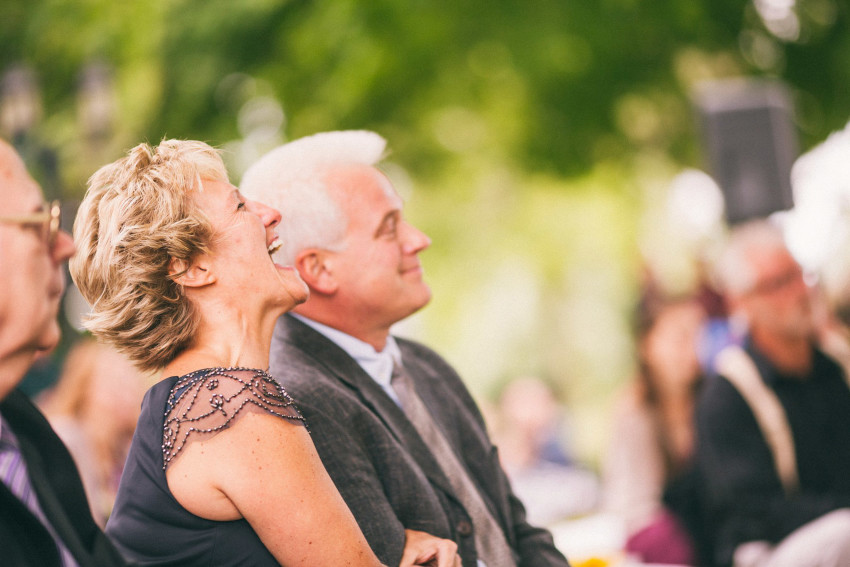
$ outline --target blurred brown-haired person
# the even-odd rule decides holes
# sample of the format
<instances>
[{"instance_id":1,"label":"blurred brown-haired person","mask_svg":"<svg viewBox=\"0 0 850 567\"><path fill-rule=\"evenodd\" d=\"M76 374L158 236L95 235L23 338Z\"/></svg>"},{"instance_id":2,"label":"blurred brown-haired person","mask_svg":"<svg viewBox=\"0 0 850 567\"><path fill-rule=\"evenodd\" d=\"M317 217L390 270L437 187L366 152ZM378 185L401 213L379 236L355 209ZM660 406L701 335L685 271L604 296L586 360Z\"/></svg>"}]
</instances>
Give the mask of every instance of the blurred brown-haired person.
<instances>
[{"instance_id":1,"label":"blurred brown-haired person","mask_svg":"<svg viewBox=\"0 0 850 567\"><path fill-rule=\"evenodd\" d=\"M77 342L67 354L59 381L39 399L39 404L52 426L68 448L81 474L95 520L104 527L114 502L120 477L132 438L146 386L146 378L127 357L87 336Z\"/></svg>"},{"instance_id":2,"label":"blurred brown-haired person","mask_svg":"<svg viewBox=\"0 0 850 567\"><path fill-rule=\"evenodd\" d=\"M645 300L638 309L636 331L638 371L634 380L626 386L616 405L612 438L604 465L604 503L607 510L617 515L623 522L626 534L626 551L654 563L694 564L695 546L682 518L665 502L665 493L675 490L678 483L690 473L694 439L693 417L697 390L702 380L698 351L698 342L706 315L700 302L690 297Z\"/></svg>"}]
</instances>

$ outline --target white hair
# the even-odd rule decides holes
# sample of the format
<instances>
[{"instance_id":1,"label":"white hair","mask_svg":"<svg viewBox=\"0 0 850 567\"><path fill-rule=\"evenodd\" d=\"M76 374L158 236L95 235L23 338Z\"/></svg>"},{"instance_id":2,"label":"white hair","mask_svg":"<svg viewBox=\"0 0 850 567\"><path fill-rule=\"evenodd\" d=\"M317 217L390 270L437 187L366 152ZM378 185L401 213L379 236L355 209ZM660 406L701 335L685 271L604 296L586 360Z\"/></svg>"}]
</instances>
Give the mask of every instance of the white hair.
<instances>
[{"instance_id":1,"label":"white hair","mask_svg":"<svg viewBox=\"0 0 850 567\"><path fill-rule=\"evenodd\" d=\"M730 234L725 246L714 267L715 280L723 294L738 296L748 293L756 284L757 275L751 262L753 257L757 254L779 249L788 250L783 231L779 225L764 219L759 219L745 223L734 228Z\"/></svg>"},{"instance_id":2,"label":"white hair","mask_svg":"<svg viewBox=\"0 0 850 567\"><path fill-rule=\"evenodd\" d=\"M328 191L327 180L330 173L342 167L357 165L375 166L384 155L386 140L376 133L362 130L317 133L274 148L261 158L244 173L239 190L248 198L272 206L281 212L282 220L277 230L283 245L275 255L277 261L291 265L300 251L312 247L338 250L347 230L348 220Z\"/></svg>"}]
</instances>

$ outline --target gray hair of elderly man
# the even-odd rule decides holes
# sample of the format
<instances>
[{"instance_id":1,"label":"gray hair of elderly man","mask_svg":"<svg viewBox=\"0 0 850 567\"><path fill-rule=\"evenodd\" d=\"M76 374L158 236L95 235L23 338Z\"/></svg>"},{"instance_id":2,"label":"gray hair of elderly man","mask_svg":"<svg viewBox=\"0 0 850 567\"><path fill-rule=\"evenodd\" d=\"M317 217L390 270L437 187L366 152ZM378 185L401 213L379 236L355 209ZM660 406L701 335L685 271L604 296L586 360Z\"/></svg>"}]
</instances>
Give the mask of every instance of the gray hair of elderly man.
<instances>
[{"instance_id":1,"label":"gray hair of elderly man","mask_svg":"<svg viewBox=\"0 0 850 567\"><path fill-rule=\"evenodd\" d=\"M779 225L767 219L758 219L744 223L732 229L725 245L714 266L714 275L715 281L722 293L728 296L737 297L747 293L756 285L757 274L752 264L753 256L766 251L779 249L788 250L783 231Z\"/></svg>"},{"instance_id":2,"label":"gray hair of elderly man","mask_svg":"<svg viewBox=\"0 0 850 567\"><path fill-rule=\"evenodd\" d=\"M383 158L386 145L384 138L373 132L362 130L320 132L288 143L269 151L246 171L240 183L240 190L245 197L272 206L280 211L282 219L277 231L283 244L275 256L277 261L286 264L293 264L298 253L307 248L319 248L340 251L349 221L328 190L328 175L345 167L362 165L373 166Z\"/></svg>"}]
</instances>

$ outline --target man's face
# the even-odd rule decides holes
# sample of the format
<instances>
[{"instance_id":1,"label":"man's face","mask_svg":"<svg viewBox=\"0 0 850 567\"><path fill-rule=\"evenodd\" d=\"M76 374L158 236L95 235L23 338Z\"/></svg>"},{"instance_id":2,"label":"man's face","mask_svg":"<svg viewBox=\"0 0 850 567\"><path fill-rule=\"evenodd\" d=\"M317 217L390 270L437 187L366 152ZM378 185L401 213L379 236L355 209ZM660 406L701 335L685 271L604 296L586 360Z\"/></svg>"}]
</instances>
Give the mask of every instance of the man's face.
<instances>
[{"instance_id":1,"label":"man's face","mask_svg":"<svg viewBox=\"0 0 850 567\"><path fill-rule=\"evenodd\" d=\"M755 273L755 285L740 301L749 318L751 328L756 332L762 332L785 338L809 338L814 330L813 314L810 293L804 281L801 268L787 250L781 247L776 247L750 253L750 261Z\"/></svg>"},{"instance_id":2,"label":"man's face","mask_svg":"<svg viewBox=\"0 0 850 567\"><path fill-rule=\"evenodd\" d=\"M337 297L340 307L356 319L358 326L369 330L386 329L426 305L431 296L431 291L423 279L424 274L417 254L430 245L430 239L423 233L405 221L402 215L402 202L386 177L374 167L356 166L332 173L328 179L331 195L337 202L349 221L342 251L333 253L330 259L334 277L339 285Z\"/></svg>"},{"instance_id":3,"label":"man's face","mask_svg":"<svg viewBox=\"0 0 850 567\"><path fill-rule=\"evenodd\" d=\"M22 223L0 220L0 357L23 353L33 356L38 352L53 348L61 336L56 318L65 283L62 263L74 254L73 240L67 233L60 230L51 246L45 222ZM45 206L40 189L26 171L21 160L11 147L0 141L0 218L18 218L44 210Z\"/></svg>"}]
</instances>

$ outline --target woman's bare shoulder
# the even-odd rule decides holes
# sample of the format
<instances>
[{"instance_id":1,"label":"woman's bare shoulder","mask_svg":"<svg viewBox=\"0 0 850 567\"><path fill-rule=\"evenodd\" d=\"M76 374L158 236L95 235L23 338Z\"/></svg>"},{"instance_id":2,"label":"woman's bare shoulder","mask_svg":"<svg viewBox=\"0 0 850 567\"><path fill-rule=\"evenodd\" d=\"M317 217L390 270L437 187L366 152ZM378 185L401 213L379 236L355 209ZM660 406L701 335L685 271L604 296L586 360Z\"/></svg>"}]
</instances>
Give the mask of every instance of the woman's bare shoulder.
<instances>
[{"instance_id":1,"label":"woman's bare shoulder","mask_svg":"<svg viewBox=\"0 0 850 567\"><path fill-rule=\"evenodd\" d=\"M243 416L252 413L262 413L298 423L305 422L293 400L273 377L263 370L244 368L209 368L195 371L180 377L169 394L163 428L163 468L167 469L174 459L180 455L188 443L199 440L206 440L231 427Z\"/></svg>"}]
</instances>

